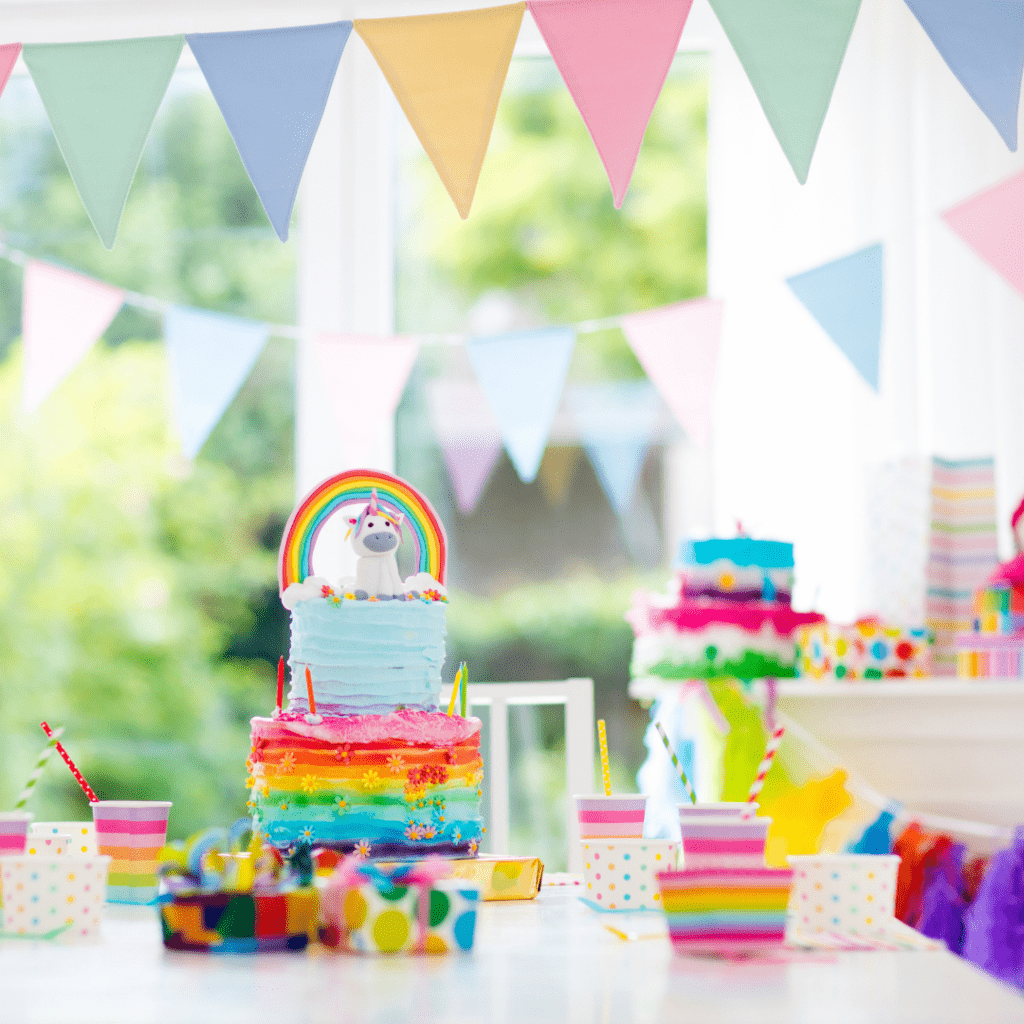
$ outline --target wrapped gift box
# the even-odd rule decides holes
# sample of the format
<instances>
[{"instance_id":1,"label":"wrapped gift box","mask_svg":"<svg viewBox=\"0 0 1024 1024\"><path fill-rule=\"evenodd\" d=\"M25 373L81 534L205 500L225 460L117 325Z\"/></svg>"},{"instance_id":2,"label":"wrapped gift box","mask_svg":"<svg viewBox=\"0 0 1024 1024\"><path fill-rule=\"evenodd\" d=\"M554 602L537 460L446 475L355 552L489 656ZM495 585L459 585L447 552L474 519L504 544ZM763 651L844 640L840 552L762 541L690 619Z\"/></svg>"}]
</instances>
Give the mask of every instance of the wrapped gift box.
<instances>
[{"instance_id":1,"label":"wrapped gift box","mask_svg":"<svg viewBox=\"0 0 1024 1024\"><path fill-rule=\"evenodd\" d=\"M1004 636L981 633L959 633L957 637L957 676L964 678L996 677L1001 678L1024 678L1024 636Z\"/></svg>"},{"instance_id":2,"label":"wrapped gift box","mask_svg":"<svg viewBox=\"0 0 1024 1024\"><path fill-rule=\"evenodd\" d=\"M472 882L479 886L481 901L510 900L525 900L534 898L540 891L544 868L540 859L535 857L482 856L477 858L450 861L452 877Z\"/></svg>"},{"instance_id":3,"label":"wrapped gift box","mask_svg":"<svg viewBox=\"0 0 1024 1024\"><path fill-rule=\"evenodd\" d=\"M318 936L318 892L311 886L287 892L269 894L226 892L178 895L160 907L163 930L164 945L169 949L213 953L248 953L305 949Z\"/></svg>"},{"instance_id":4,"label":"wrapped gift box","mask_svg":"<svg viewBox=\"0 0 1024 1024\"><path fill-rule=\"evenodd\" d=\"M1024 631L1024 584L993 583L977 591L974 596L975 632L987 635L1010 635Z\"/></svg>"},{"instance_id":5,"label":"wrapped gift box","mask_svg":"<svg viewBox=\"0 0 1024 1024\"><path fill-rule=\"evenodd\" d=\"M358 953L383 953L388 954L422 952L433 954L470 950L473 946L479 889L474 883L440 876L449 872L446 862L419 862L389 866L368 862L354 863L350 860L342 863L332 875L317 879L321 899L320 940L324 945Z\"/></svg>"},{"instance_id":6,"label":"wrapped gift box","mask_svg":"<svg viewBox=\"0 0 1024 1024\"><path fill-rule=\"evenodd\" d=\"M890 625L871 618L860 620L851 625L821 623L803 627L798 631L797 676L813 678L872 679L927 676L930 672L930 655L934 637L930 630L923 628L908 628Z\"/></svg>"}]
</instances>

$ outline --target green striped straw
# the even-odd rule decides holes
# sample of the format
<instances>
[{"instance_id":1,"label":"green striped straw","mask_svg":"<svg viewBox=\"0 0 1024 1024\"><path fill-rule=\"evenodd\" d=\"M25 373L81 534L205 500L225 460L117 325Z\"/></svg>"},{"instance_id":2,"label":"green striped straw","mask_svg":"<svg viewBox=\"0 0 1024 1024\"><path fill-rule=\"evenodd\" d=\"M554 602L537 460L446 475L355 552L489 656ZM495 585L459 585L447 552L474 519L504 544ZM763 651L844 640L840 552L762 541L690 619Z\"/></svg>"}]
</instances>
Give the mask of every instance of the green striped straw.
<instances>
[{"instance_id":1,"label":"green striped straw","mask_svg":"<svg viewBox=\"0 0 1024 1024\"><path fill-rule=\"evenodd\" d=\"M13 808L20 809L25 805L32 791L42 774L48 761L56 749L59 740L64 730L63 726L52 731L50 741L41 752L33 769L29 776L24 788Z\"/></svg>"},{"instance_id":2,"label":"green striped straw","mask_svg":"<svg viewBox=\"0 0 1024 1024\"><path fill-rule=\"evenodd\" d=\"M678 773L685 791L693 804L697 804L697 799L694 791L680 763L660 722L656 721L654 724L665 746Z\"/></svg>"}]
</instances>

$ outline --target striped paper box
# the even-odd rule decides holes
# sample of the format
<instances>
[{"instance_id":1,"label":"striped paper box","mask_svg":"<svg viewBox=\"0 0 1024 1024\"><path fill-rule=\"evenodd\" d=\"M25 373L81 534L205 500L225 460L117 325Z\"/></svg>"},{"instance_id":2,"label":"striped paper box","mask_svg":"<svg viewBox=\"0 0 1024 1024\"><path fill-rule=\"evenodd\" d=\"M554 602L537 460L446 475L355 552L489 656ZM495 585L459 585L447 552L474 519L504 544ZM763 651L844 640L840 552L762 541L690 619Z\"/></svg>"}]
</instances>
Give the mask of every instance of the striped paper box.
<instances>
[{"instance_id":1,"label":"striped paper box","mask_svg":"<svg viewBox=\"0 0 1024 1024\"><path fill-rule=\"evenodd\" d=\"M956 671L956 633L971 629L974 618L974 594L986 581L998 564L994 474L994 462L991 458L955 461L935 457L932 465L931 526L927 572L927 623L936 635L931 671L935 675L953 675Z\"/></svg>"},{"instance_id":2,"label":"striped paper box","mask_svg":"<svg viewBox=\"0 0 1024 1024\"><path fill-rule=\"evenodd\" d=\"M722 953L755 952L784 944L788 900L793 877L793 870L762 867L745 869L700 869L661 873L657 876L670 937L677 952Z\"/></svg>"},{"instance_id":3,"label":"striped paper box","mask_svg":"<svg viewBox=\"0 0 1024 1024\"><path fill-rule=\"evenodd\" d=\"M108 901L141 904L152 902L158 894L159 853L166 841L167 822L171 801L100 801L92 804L98 851L111 857L107 894Z\"/></svg>"},{"instance_id":4,"label":"striped paper box","mask_svg":"<svg viewBox=\"0 0 1024 1024\"><path fill-rule=\"evenodd\" d=\"M977 633L959 633L957 637L957 675L964 678L996 677L1001 678L1024 678L1024 638Z\"/></svg>"}]
</instances>

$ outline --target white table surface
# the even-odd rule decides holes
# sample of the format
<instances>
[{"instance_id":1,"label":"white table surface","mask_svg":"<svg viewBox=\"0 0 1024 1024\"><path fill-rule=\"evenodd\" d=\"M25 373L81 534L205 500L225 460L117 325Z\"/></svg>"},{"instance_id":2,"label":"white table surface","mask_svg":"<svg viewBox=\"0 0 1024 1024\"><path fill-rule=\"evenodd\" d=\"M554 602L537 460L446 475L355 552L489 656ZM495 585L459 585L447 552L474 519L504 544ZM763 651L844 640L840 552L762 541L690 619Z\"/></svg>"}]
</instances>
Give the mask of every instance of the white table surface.
<instances>
[{"instance_id":1,"label":"white table surface","mask_svg":"<svg viewBox=\"0 0 1024 1024\"><path fill-rule=\"evenodd\" d=\"M165 952L153 909L108 907L101 942L67 947L10 940L0 943L0 1020L5 1024L207 1024L287 1024L309 1022L500 1024L688 1022L884 1024L888 1022L982 1024L1024 1023L1024 997L944 951L839 953L791 963L716 962L673 955L667 938L622 941L604 927L649 934L665 925L656 914L599 914L581 905L571 888L546 887L535 901L482 904L475 950L470 954L435 957L359 958L326 953L225 956Z\"/></svg>"}]
</instances>

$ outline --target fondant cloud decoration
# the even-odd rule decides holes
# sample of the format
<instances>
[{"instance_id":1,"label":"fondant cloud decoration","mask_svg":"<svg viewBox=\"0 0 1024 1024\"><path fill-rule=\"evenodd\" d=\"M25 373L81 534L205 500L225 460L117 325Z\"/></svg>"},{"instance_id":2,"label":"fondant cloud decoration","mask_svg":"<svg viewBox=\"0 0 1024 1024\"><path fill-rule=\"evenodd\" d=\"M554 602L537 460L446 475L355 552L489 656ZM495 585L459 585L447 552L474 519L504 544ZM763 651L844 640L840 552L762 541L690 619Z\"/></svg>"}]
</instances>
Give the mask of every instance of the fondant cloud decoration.
<instances>
[{"instance_id":1,"label":"fondant cloud decoration","mask_svg":"<svg viewBox=\"0 0 1024 1024\"><path fill-rule=\"evenodd\" d=\"M356 588L379 598L390 598L405 594L406 590L402 583L397 568L396 553L401 541L400 527L404 516L395 517L378 507L377 492L373 488L369 503L357 518L350 518L352 546L358 557L356 571Z\"/></svg>"},{"instance_id":2,"label":"fondant cloud decoration","mask_svg":"<svg viewBox=\"0 0 1024 1024\"><path fill-rule=\"evenodd\" d=\"M314 598L322 597L325 592L324 588L330 588L330 582L323 576L309 576L302 582L296 582L289 585L282 594L281 599L284 607L290 611L294 609L300 602Z\"/></svg>"}]
</instances>

